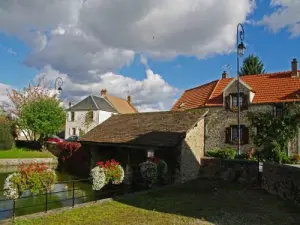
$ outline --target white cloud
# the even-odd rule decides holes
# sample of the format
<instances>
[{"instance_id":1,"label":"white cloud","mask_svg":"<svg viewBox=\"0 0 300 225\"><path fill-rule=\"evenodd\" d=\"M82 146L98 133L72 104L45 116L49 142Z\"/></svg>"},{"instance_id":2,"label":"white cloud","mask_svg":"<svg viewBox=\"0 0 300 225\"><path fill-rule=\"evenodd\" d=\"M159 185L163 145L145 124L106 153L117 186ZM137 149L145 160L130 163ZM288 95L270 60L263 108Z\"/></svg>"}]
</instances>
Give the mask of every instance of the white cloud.
<instances>
[{"instance_id":1,"label":"white cloud","mask_svg":"<svg viewBox=\"0 0 300 225\"><path fill-rule=\"evenodd\" d=\"M36 79L45 76L44 80L47 86L51 86L54 87L54 82L57 77L61 77L64 83L62 87L63 91L60 98L65 102L66 106L70 101L74 104L81 100L84 95L84 97L90 94L96 95L100 95L101 89L107 89L109 94L126 99L128 95L132 96L133 104L137 107L139 111L154 111L167 110L171 107L175 97L179 90L171 86L158 74L153 73L152 69L146 69L146 78L142 80L137 80L118 74L111 73L111 72L102 74L94 73L94 79L98 81L96 82L78 83L71 80L69 76L61 73L53 69L48 65L37 77Z\"/></svg>"},{"instance_id":2,"label":"white cloud","mask_svg":"<svg viewBox=\"0 0 300 225\"><path fill-rule=\"evenodd\" d=\"M6 108L9 103L9 99L7 95L7 90L10 90L11 88L10 86L2 83L0 83L0 107L2 107Z\"/></svg>"},{"instance_id":3,"label":"white cloud","mask_svg":"<svg viewBox=\"0 0 300 225\"><path fill-rule=\"evenodd\" d=\"M122 1L114 0L50 0L46 1L34 0L13 0L0 3L0 30L9 35L17 36L31 47L32 51L25 60L26 65L37 68L44 72L51 73L53 78L55 73L64 76L66 81L64 87L73 99L77 99L91 92L96 94L104 85L112 95L124 96L128 91L133 97L133 101L143 110L157 109L164 110L170 107L176 89L167 84L161 76L155 73L148 67L147 58L152 57L167 59L171 59L180 55L194 56L201 58L216 54L225 54L233 50L235 43L236 24L246 21L248 15L253 11L254 5L253 0L145 0L141 1L131 0ZM138 80L112 73L117 69L132 62L137 53L142 55L141 61L146 67L146 79Z\"/></svg>"},{"instance_id":4,"label":"white cloud","mask_svg":"<svg viewBox=\"0 0 300 225\"><path fill-rule=\"evenodd\" d=\"M264 16L262 20L257 23L259 25L264 25L268 27L271 31L276 32L280 31L282 29L287 28L289 32L290 32L292 37L295 37L300 35L300 13L299 15L300 7L300 1L296 0L272 0L269 6L274 8L274 10L271 14L267 15Z\"/></svg>"}]
</instances>

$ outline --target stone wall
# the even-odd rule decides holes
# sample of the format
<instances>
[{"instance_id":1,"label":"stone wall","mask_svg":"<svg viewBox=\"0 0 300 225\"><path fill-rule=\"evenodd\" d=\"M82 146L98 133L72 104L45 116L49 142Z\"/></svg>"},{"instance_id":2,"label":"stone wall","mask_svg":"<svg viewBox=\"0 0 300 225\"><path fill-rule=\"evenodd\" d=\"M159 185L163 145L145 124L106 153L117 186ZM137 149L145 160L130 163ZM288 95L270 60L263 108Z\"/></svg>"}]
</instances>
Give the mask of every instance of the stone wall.
<instances>
[{"instance_id":1,"label":"stone wall","mask_svg":"<svg viewBox=\"0 0 300 225\"><path fill-rule=\"evenodd\" d=\"M9 173L17 171L20 165L28 165L32 163L39 164L45 164L51 168L55 169L57 167L58 163L58 162L57 158L31 158L27 159L0 159L0 173Z\"/></svg>"},{"instance_id":2,"label":"stone wall","mask_svg":"<svg viewBox=\"0 0 300 225\"><path fill-rule=\"evenodd\" d=\"M226 111L224 107L211 107L205 119L205 152L212 149L218 147L222 148L227 146L236 147L236 145L230 145L225 143L225 131L226 127L233 125L237 125L237 112ZM247 113L251 111L251 112L264 111L272 111L272 105L249 105L249 109L241 112L241 125L249 126L250 125L247 117ZM241 146L241 151L244 152L248 151L251 147L255 147L251 139L251 134L255 131L249 128L249 144Z\"/></svg>"},{"instance_id":3,"label":"stone wall","mask_svg":"<svg viewBox=\"0 0 300 225\"><path fill-rule=\"evenodd\" d=\"M263 173L262 180L262 187L269 192L277 195L281 197L286 199L293 200L296 204L300 204L300 166L294 165L283 165L268 163L264 163Z\"/></svg>"},{"instance_id":4,"label":"stone wall","mask_svg":"<svg viewBox=\"0 0 300 225\"><path fill-rule=\"evenodd\" d=\"M187 134L185 138L182 143L181 150L181 160L180 158L181 163L180 176L181 182L196 178L198 175L201 161L201 157L205 156L204 155L204 119L201 119Z\"/></svg>"},{"instance_id":5,"label":"stone wall","mask_svg":"<svg viewBox=\"0 0 300 225\"><path fill-rule=\"evenodd\" d=\"M207 157L203 157L201 160L200 177L206 178L221 179L231 181L236 181L240 183L248 184L252 184L257 183L259 178L258 175L258 163L253 161L243 160L223 160L219 158Z\"/></svg>"}]
</instances>

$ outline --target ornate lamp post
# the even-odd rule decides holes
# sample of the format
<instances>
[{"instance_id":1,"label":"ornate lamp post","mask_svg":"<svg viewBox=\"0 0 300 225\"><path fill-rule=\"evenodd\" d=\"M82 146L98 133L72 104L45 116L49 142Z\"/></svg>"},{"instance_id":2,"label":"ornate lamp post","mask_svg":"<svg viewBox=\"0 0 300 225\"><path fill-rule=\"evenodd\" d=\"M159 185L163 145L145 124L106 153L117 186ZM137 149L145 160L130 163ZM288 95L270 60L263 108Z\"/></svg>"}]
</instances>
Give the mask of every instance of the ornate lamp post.
<instances>
[{"instance_id":1,"label":"ornate lamp post","mask_svg":"<svg viewBox=\"0 0 300 225\"><path fill-rule=\"evenodd\" d=\"M237 120L238 124L238 152L239 156L241 152L240 146L241 148L241 141L240 122L240 111L241 113L240 104L240 57L242 57L246 48L243 42L244 38L244 30L243 25L239 23L237 26L237 85L238 99L237 103L238 107L238 116ZM240 44L239 42L240 40Z\"/></svg>"},{"instance_id":2,"label":"ornate lamp post","mask_svg":"<svg viewBox=\"0 0 300 225\"><path fill-rule=\"evenodd\" d=\"M57 77L55 81L55 89L58 90L59 94L63 91L62 90L63 81L61 77Z\"/></svg>"}]
</instances>

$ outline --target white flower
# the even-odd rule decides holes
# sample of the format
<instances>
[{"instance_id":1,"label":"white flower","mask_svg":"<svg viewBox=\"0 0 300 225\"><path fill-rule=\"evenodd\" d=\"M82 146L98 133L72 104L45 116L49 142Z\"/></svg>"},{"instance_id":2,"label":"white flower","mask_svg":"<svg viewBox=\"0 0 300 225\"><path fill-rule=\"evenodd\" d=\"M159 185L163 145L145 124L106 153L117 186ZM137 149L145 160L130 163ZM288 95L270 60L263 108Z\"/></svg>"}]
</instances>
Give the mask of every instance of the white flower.
<instances>
[{"instance_id":1,"label":"white flower","mask_svg":"<svg viewBox=\"0 0 300 225\"><path fill-rule=\"evenodd\" d=\"M105 182L106 178L105 171L104 169L99 167L100 166L97 166L91 170L91 175L93 178L93 184L92 189L95 190L100 190L105 186Z\"/></svg>"},{"instance_id":2,"label":"white flower","mask_svg":"<svg viewBox=\"0 0 300 225\"><path fill-rule=\"evenodd\" d=\"M4 196L8 199L17 199L19 197L19 193L17 187L15 187L13 183L11 181L12 178L16 176L20 176L20 174L18 173L14 173L10 174L5 180L4 185L4 193L3 191Z\"/></svg>"},{"instance_id":3,"label":"white flower","mask_svg":"<svg viewBox=\"0 0 300 225\"><path fill-rule=\"evenodd\" d=\"M116 166L118 167L121 172L121 175L119 180L113 180L112 183L115 184L119 184L123 182L124 178L124 170L121 165Z\"/></svg>"},{"instance_id":4,"label":"white flower","mask_svg":"<svg viewBox=\"0 0 300 225\"><path fill-rule=\"evenodd\" d=\"M146 180L148 180L153 181L157 176L157 165L154 163L150 161L146 161L146 162L140 164L140 171L142 175L142 177Z\"/></svg>"}]
</instances>

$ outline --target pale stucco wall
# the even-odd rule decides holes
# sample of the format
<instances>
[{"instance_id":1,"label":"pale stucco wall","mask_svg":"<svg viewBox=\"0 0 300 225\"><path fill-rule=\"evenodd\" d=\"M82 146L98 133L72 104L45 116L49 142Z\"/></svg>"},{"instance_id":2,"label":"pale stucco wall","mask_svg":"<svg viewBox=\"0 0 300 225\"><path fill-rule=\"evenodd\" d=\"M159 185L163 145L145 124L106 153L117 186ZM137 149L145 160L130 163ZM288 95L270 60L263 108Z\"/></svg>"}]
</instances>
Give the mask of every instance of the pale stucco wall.
<instances>
[{"instance_id":1,"label":"pale stucco wall","mask_svg":"<svg viewBox=\"0 0 300 225\"><path fill-rule=\"evenodd\" d=\"M100 110L96 111L94 111L93 121L88 128L84 125L85 121L85 117L88 111L75 111L75 117L74 121L71 121L71 112L68 112L67 115L65 134L65 138L67 138L73 135L72 130L72 128L76 128L76 135L79 135L79 130L81 129L86 132L87 132L92 129L96 126L108 119L113 113Z\"/></svg>"},{"instance_id":2,"label":"pale stucco wall","mask_svg":"<svg viewBox=\"0 0 300 225\"><path fill-rule=\"evenodd\" d=\"M182 143L181 147L180 168L181 166L180 173L180 181L183 182L189 180L194 179L198 177L201 159L204 155L204 119L202 119L188 132L187 132L186 136Z\"/></svg>"}]
</instances>

